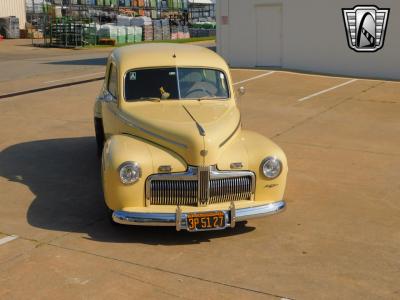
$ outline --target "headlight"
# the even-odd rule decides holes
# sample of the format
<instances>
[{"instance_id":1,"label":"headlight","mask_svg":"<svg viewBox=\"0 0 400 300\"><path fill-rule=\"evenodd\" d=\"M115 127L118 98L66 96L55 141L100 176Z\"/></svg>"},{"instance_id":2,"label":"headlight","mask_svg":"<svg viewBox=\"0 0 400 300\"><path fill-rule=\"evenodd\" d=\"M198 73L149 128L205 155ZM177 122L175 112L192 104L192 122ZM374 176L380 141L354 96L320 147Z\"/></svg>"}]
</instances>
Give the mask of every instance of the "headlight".
<instances>
[{"instance_id":1,"label":"headlight","mask_svg":"<svg viewBox=\"0 0 400 300\"><path fill-rule=\"evenodd\" d=\"M274 157L268 157L262 162L261 166L263 174L269 179L274 179L279 176L282 170L282 164L280 160L278 158Z\"/></svg>"},{"instance_id":2,"label":"headlight","mask_svg":"<svg viewBox=\"0 0 400 300\"><path fill-rule=\"evenodd\" d=\"M126 185L132 184L138 181L141 175L141 170L139 164L135 162L124 162L119 168L119 173L121 182Z\"/></svg>"}]
</instances>

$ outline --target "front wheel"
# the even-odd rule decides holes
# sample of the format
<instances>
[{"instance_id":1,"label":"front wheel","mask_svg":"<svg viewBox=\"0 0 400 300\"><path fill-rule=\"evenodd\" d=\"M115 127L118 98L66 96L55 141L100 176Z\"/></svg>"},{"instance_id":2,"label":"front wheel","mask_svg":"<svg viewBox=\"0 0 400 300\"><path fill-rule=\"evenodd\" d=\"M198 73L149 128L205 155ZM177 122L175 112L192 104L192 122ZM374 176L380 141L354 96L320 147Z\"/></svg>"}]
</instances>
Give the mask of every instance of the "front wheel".
<instances>
[{"instance_id":1,"label":"front wheel","mask_svg":"<svg viewBox=\"0 0 400 300\"><path fill-rule=\"evenodd\" d=\"M107 209L106 214L107 212L107 218L110 224L114 226L120 226L120 224L115 222L112 217L113 213L113 210L112 210L108 208Z\"/></svg>"},{"instance_id":2,"label":"front wheel","mask_svg":"<svg viewBox=\"0 0 400 300\"><path fill-rule=\"evenodd\" d=\"M96 137L97 149L97 153L98 157L101 157L105 140L103 125L102 120L103 119L95 117L94 120L95 133Z\"/></svg>"}]
</instances>

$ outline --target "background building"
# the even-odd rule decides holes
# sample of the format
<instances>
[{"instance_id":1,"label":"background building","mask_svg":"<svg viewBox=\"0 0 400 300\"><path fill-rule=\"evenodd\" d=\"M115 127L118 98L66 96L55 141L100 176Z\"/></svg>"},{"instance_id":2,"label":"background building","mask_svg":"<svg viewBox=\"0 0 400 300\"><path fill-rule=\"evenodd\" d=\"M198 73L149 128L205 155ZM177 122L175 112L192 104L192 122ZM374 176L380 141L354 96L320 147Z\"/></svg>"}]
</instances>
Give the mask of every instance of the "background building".
<instances>
[{"instance_id":1,"label":"background building","mask_svg":"<svg viewBox=\"0 0 400 300\"><path fill-rule=\"evenodd\" d=\"M33 45L56 47L81 47L100 44L109 45L138 43L144 41L172 40L193 38L206 39L212 39L216 36L215 21L215 0L0 0L0 34L6 38L31 38Z\"/></svg>"},{"instance_id":2,"label":"background building","mask_svg":"<svg viewBox=\"0 0 400 300\"><path fill-rule=\"evenodd\" d=\"M0 0L0 18L3 17L15 16L19 19L19 23L20 29L26 28L25 27L26 17L26 13L25 0Z\"/></svg>"},{"instance_id":3,"label":"background building","mask_svg":"<svg viewBox=\"0 0 400 300\"><path fill-rule=\"evenodd\" d=\"M396 0L353 1L339 0L332 1L322 0L217 0L217 51L234 67L278 67L308 71L366 77L400 79L400 1ZM362 4L369 5L373 4L381 8L391 8L384 47L375 53L359 53L349 49L342 13L342 8L350 8Z\"/></svg>"}]
</instances>

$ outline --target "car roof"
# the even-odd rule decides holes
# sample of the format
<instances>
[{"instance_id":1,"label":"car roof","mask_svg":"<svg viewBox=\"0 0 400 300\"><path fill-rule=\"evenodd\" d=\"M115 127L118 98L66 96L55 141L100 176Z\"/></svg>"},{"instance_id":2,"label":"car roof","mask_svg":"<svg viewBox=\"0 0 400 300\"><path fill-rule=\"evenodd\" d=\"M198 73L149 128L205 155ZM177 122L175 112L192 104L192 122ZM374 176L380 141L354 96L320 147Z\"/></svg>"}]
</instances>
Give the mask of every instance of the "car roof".
<instances>
[{"instance_id":1,"label":"car roof","mask_svg":"<svg viewBox=\"0 0 400 300\"><path fill-rule=\"evenodd\" d=\"M120 74L124 74L128 71L132 69L175 66L188 67L205 67L221 69L227 73L229 72L228 66L222 57L207 48L193 45L168 43L149 43L145 44L141 44L121 47L114 50L111 55L114 61L118 66Z\"/></svg>"}]
</instances>

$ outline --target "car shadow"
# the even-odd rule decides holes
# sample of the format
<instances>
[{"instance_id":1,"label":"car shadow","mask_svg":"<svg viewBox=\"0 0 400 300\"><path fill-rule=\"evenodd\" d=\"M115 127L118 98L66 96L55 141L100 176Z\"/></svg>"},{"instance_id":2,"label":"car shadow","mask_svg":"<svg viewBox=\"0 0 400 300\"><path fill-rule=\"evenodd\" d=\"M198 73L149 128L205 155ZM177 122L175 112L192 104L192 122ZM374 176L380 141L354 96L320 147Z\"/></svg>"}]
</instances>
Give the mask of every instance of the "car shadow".
<instances>
[{"instance_id":1,"label":"car shadow","mask_svg":"<svg viewBox=\"0 0 400 300\"><path fill-rule=\"evenodd\" d=\"M108 57L100 57L98 58L79 59L77 60L67 60L59 61L47 62L44 64L63 65L77 65L96 66L105 66L107 62Z\"/></svg>"},{"instance_id":2,"label":"car shadow","mask_svg":"<svg viewBox=\"0 0 400 300\"><path fill-rule=\"evenodd\" d=\"M234 229L228 229L223 231L203 232L198 233L176 232L174 228L119 226L113 226L107 220L101 187L100 164L96 154L96 144L94 136L76 138L54 139L28 142L14 145L3 150L0 154L0 176L4 177L11 181L21 183L27 186L35 196L27 211L27 220L30 225L43 229L57 231L83 233L86 239L105 242L159 244L168 245L187 244L208 242L213 239L250 232L256 228L240 226Z\"/></svg>"}]
</instances>

